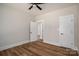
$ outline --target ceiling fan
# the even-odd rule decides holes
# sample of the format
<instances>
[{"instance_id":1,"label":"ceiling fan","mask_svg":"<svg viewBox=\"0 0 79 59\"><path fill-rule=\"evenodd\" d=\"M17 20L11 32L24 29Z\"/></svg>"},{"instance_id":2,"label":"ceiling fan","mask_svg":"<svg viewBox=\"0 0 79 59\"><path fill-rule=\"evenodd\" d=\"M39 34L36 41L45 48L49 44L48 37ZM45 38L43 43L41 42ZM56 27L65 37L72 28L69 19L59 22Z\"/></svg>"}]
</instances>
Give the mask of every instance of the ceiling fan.
<instances>
[{"instance_id":1,"label":"ceiling fan","mask_svg":"<svg viewBox=\"0 0 79 59\"><path fill-rule=\"evenodd\" d=\"M35 5L39 10L43 10L42 9L39 5L40 4L45 4L43 3L29 3L32 4L29 8L30 11Z\"/></svg>"}]
</instances>

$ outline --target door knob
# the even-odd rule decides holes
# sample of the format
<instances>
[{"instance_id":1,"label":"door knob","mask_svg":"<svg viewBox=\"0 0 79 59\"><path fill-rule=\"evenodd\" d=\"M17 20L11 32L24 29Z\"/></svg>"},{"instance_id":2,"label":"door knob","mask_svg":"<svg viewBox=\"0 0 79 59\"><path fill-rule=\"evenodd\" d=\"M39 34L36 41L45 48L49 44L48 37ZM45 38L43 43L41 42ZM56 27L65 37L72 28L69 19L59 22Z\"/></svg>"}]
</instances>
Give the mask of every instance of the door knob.
<instances>
[{"instance_id":1,"label":"door knob","mask_svg":"<svg viewBox=\"0 0 79 59\"><path fill-rule=\"evenodd\" d=\"M62 35L63 35L63 33L59 33Z\"/></svg>"}]
</instances>

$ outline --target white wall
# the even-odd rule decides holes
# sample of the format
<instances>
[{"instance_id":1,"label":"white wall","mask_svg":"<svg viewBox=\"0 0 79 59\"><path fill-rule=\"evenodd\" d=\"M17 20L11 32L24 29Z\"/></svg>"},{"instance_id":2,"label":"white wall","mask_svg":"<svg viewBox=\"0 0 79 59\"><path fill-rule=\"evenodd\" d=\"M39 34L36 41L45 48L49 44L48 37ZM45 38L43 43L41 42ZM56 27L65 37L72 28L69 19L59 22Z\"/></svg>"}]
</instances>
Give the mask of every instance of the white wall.
<instances>
[{"instance_id":1,"label":"white wall","mask_svg":"<svg viewBox=\"0 0 79 59\"><path fill-rule=\"evenodd\" d=\"M69 7L68 7L56 10L42 15L35 17L39 20L44 20L44 23L43 27L44 25L43 32L43 36L44 42L48 42L47 43L56 45L60 46L60 43L59 40L60 42L59 37L59 18L60 16L69 15L73 14L75 16L75 29L76 27L77 23L76 24L77 19L76 18L77 18L76 13L77 15L77 10L76 6L71 6ZM77 36L76 29L75 30L75 42L74 40L75 44L75 47L77 47L77 41L76 34Z\"/></svg>"},{"instance_id":2,"label":"white wall","mask_svg":"<svg viewBox=\"0 0 79 59\"><path fill-rule=\"evenodd\" d=\"M31 18L29 14L19 10L19 9L14 8L10 6L7 6L3 4L0 4L0 50L1 50L11 47L22 44L28 42L29 42L29 34L30 36L29 31L29 26Z\"/></svg>"},{"instance_id":3,"label":"white wall","mask_svg":"<svg viewBox=\"0 0 79 59\"><path fill-rule=\"evenodd\" d=\"M29 15L29 13L24 12L12 7L4 5L5 4L0 4L0 50L1 50L14 46L25 43L29 41L29 36L30 36L29 32L29 28L30 20L35 20L33 19L40 20L44 20L44 25L42 26L46 26L42 29L44 29L43 32L44 30L43 34L44 33L43 37L44 41L45 42L49 41L50 43L58 45L60 44L59 41L59 16L67 15L72 14L74 14L75 16L75 39L74 43L75 41L75 46L77 46L77 44L79 48L78 41L79 43L79 40L77 40L77 30L76 32L77 28L76 25L77 25L76 21L77 21L76 17L77 15L75 14L77 14L76 10L77 10L76 6L72 6L61 9L56 10L42 15L38 16L35 18L31 17L34 15L30 16L32 15Z\"/></svg>"}]
</instances>

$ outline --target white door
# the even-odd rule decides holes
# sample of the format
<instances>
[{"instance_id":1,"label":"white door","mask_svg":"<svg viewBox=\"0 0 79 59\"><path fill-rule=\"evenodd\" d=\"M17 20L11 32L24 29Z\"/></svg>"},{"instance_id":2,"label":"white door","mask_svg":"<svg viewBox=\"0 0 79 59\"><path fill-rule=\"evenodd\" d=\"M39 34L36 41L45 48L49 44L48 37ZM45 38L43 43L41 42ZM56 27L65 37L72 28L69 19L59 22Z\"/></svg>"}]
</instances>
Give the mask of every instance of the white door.
<instances>
[{"instance_id":1,"label":"white door","mask_svg":"<svg viewBox=\"0 0 79 59\"><path fill-rule=\"evenodd\" d=\"M59 33L61 46L67 47L70 48L74 48L74 15L68 15L66 16L61 16L60 19L60 27L59 25L60 29L60 32Z\"/></svg>"},{"instance_id":2,"label":"white door","mask_svg":"<svg viewBox=\"0 0 79 59\"><path fill-rule=\"evenodd\" d=\"M43 30L43 26L42 22L38 22L38 39L43 39L43 32L42 34Z\"/></svg>"},{"instance_id":3,"label":"white door","mask_svg":"<svg viewBox=\"0 0 79 59\"><path fill-rule=\"evenodd\" d=\"M36 41L37 40L37 36L38 30L37 22L35 22L31 21L30 26L30 40L32 41Z\"/></svg>"}]
</instances>

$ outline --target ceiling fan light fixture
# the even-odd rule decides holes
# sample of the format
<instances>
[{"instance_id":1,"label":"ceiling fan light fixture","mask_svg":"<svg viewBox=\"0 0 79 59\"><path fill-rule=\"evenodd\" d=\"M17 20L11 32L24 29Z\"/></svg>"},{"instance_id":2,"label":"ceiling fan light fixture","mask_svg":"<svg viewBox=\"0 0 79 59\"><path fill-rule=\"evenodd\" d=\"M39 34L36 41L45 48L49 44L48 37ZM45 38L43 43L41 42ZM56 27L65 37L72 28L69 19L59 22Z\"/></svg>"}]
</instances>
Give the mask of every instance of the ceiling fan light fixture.
<instances>
[{"instance_id":1,"label":"ceiling fan light fixture","mask_svg":"<svg viewBox=\"0 0 79 59\"><path fill-rule=\"evenodd\" d=\"M35 7L35 5L32 6Z\"/></svg>"}]
</instances>

